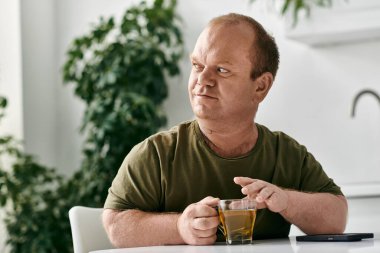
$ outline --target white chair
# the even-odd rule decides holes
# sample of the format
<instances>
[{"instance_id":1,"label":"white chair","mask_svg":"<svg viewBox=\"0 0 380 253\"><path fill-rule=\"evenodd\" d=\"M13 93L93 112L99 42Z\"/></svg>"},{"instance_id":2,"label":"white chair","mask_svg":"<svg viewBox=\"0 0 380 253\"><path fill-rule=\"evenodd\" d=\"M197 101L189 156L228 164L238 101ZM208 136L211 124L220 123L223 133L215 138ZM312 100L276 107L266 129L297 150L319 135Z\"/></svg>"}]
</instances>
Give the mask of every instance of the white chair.
<instances>
[{"instance_id":1,"label":"white chair","mask_svg":"<svg viewBox=\"0 0 380 253\"><path fill-rule=\"evenodd\" d=\"M73 240L74 253L87 253L90 251L108 249L112 249L113 247L109 240L104 228L102 224L102 219L101 217L103 210L102 208L92 208L80 206L73 206L69 211L69 216Z\"/></svg>"}]
</instances>

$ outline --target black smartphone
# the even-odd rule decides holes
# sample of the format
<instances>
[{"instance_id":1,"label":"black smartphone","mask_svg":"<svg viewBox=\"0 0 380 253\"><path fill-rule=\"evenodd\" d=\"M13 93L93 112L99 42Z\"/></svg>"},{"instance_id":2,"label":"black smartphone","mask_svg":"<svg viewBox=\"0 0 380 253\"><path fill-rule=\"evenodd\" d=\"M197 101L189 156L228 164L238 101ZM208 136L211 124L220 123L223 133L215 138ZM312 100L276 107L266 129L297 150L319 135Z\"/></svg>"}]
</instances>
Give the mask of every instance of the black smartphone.
<instances>
[{"instance_id":1,"label":"black smartphone","mask_svg":"<svg viewBox=\"0 0 380 253\"><path fill-rule=\"evenodd\" d=\"M343 242L352 241L359 241L363 239L374 238L374 234L372 233L346 233L342 234L320 234L312 235L296 236L296 241L300 241L319 242L335 242L339 241Z\"/></svg>"}]
</instances>

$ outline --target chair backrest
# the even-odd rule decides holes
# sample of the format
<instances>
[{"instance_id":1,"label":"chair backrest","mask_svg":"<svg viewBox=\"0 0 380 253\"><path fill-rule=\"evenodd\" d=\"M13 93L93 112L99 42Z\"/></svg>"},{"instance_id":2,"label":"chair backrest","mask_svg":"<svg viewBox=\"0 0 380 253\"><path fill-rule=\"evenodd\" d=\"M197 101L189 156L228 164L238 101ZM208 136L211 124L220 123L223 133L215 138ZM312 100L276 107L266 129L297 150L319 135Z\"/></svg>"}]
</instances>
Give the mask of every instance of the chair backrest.
<instances>
[{"instance_id":1,"label":"chair backrest","mask_svg":"<svg viewBox=\"0 0 380 253\"><path fill-rule=\"evenodd\" d=\"M87 253L90 251L108 249L114 248L110 242L103 226L101 217L103 210L102 208L92 208L80 206L73 206L69 211L69 216L73 240L74 253Z\"/></svg>"}]
</instances>

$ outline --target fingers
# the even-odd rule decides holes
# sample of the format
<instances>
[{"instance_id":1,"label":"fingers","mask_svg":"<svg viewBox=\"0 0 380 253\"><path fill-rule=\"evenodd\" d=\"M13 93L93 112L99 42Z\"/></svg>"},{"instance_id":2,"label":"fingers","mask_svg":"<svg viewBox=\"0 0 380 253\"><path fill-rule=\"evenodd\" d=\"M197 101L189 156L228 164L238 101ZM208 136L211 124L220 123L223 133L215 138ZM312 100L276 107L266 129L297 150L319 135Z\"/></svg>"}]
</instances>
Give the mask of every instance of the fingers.
<instances>
[{"instance_id":1,"label":"fingers","mask_svg":"<svg viewBox=\"0 0 380 253\"><path fill-rule=\"evenodd\" d=\"M217 230L217 227L214 228L206 230L199 230L195 229L194 232L195 235L200 238L205 238L212 237L216 234Z\"/></svg>"},{"instance_id":2,"label":"fingers","mask_svg":"<svg viewBox=\"0 0 380 253\"><path fill-rule=\"evenodd\" d=\"M268 183L264 181L258 180L256 180L250 184L247 185L243 187L241 191L242 191L243 194L248 195L254 197L256 197L264 187L268 186Z\"/></svg>"},{"instance_id":3,"label":"fingers","mask_svg":"<svg viewBox=\"0 0 380 253\"><path fill-rule=\"evenodd\" d=\"M203 218L195 218L193 221L192 227L197 230L206 230L215 229L216 232L216 229L219 224L219 217L211 217L207 218L201 217Z\"/></svg>"},{"instance_id":4,"label":"fingers","mask_svg":"<svg viewBox=\"0 0 380 253\"><path fill-rule=\"evenodd\" d=\"M248 178L249 177L234 177L234 182L242 186L241 192L249 198L256 200L258 204L257 209L265 208L269 208L272 212L280 212L286 208L288 204L288 196L286 192L282 189L270 183L261 180Z\"/></svg>"},{"instance_id":5,"label":"fingers","mask_svg":"<svg viewBox=\"0 0 380 253\"><path fill-rule=\"evenodd\" d=\"M254 182L255 181L257 180L255 179L254 179L247 177L235 177L234 180L235 183L238 184L243 187Z\"/></svg>"},{"instance_id":6,"label":"fingers","mask_svg":"<svg viewBox=\"0 0 380 253\"><path fill-rule=\"evenodd\" d=\"M193 220L192 231L192 236L193 234L192 240L193 242L189 244L202 245L207 244L214 243L218 225L219 225L219 218L217 217L213 217L211 218L197 218Z\"/></svg>"},{"instance_id":7,"label":"fingers","mask_svg":"<svg viewBox=\"0 0 380 253\"><path fill-rule=\"evenodd\" d=\"M192 211L192 215L194 218L203 217L215 217L218 215L216 209L215 211L214 207L217 206L220 200L219 198L216 198L209 196L194 204L198 206L198 208L194 208Z\"/></svg>"},{"instance_id":8,"label":"fingers","mask_svg":"<svg viewBox=\"0 0 380 253\"><path fill-rule=\"evenodd\" d=\"M220 200L219 198L215 198L211 196L208 196L206 197L197 203L200 204L207 205L211 207L217 206Z\"/></svg>"},{"instance_id":9,"label":"fingers","mask_svg":"<svg viewBox=\"0 0 380 253\"><path fill-rule=\"evenodd\" d=\"M245 195L252 199L255 199L262 189L268 185L268 183L264 181L256 179L253 179L245 177L235 177L234 179L235 183L240 184L242 187L241 192Z\"/></svg>"},{"instance_id":10,"label":"fingers","mask_svg":"<svg viewBox=\"0 0 380 253\"><path fill-rule=\"evenodd\" d=\"M207 197L196 203L189 205L184 211L179 218L177 224L178 231L183 239L187 244L196 245L204 245L213 244L216 240L216 234L217 228L219 224L219 218L217 212L213 207L217 205L220 199L211 197Z\"/></svg>"},{"instance_id":11,"label":"fingers","mask_svg":"<svg viewBox=\"0 0 380 253\"><path fill-rule=\"evenodd\" d=\"M256 201L261 202L263 202L271 197L274 192L274 188L272 187L270 187L264 186L259 192L256 197Z\"/></svg>"}]
</instances>

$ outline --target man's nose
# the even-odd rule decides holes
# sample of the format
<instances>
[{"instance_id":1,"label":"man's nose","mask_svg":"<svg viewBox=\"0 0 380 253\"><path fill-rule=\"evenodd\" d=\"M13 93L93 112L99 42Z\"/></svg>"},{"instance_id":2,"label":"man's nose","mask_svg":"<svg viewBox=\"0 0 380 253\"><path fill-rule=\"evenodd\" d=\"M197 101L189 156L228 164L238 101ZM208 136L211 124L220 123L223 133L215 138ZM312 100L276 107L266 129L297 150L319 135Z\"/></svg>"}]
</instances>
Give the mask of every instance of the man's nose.
<instances>
[{"instance_id":1,"label":"man's nose","mask_svg":"<svg viewBox=\"0 0 380 253\"><path fill-rule=\"evenodd\" d=\"M212 72L211 69L207 68L204 68L202 72L200 73L198 77L198 81L197 83L198 85L209 86L215 86L215 81L216 81Z\"/></svg>"}]
</instances>

